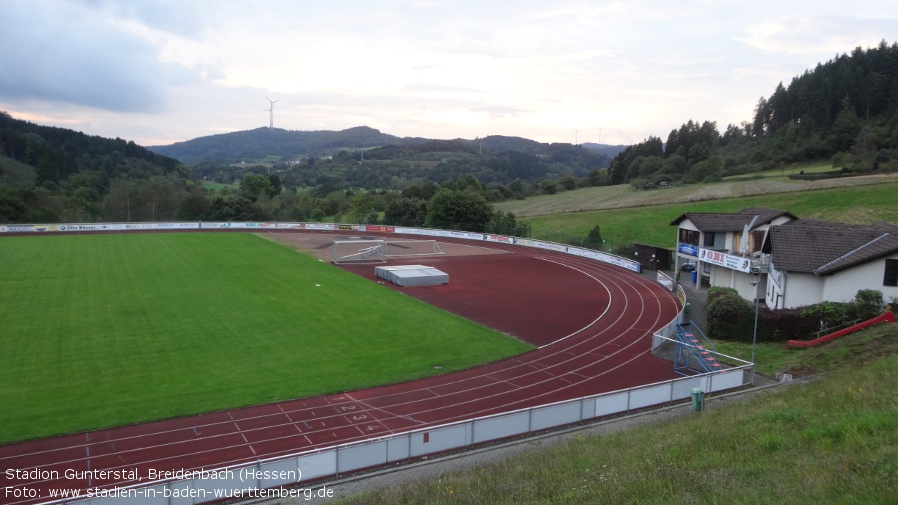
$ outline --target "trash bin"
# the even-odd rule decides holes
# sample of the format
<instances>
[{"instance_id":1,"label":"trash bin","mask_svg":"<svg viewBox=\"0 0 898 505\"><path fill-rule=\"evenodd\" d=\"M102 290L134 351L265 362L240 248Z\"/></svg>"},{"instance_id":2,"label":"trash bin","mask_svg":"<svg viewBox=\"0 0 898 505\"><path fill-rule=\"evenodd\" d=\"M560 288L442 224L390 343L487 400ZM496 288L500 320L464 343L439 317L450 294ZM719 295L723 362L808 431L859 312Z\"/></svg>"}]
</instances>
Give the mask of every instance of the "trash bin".
<instances>
[{"instance_id":1,"label":"trash bin","mask_svg":"<svg viewBox=\"0 0 898 505\"><path fill-rule=\"evenodd\" d=\"M690 302L686 302L684 306L684 315L689 314L690 310Z\"/></svg>"},{"instance_id":2,"label":"trash bin","mask_svg":"<svg viewBox=\"0 0 898 505\"><path fill-rule=\"evenodd\" d=\"M692 283L696 285L698 272L694 270L692 272Z\"/></svg>"},{"instance_id":3,"label":"trash bin","mask_svg":"<svg viewBox=\"0 0 898 505\"><path fill-rule=\"evenodd\" d=\"M693 407L694 411L699 411L703 410L704 404L704 391L700 388L693 388L691 392Z\"/></svg>"}]
</instances>

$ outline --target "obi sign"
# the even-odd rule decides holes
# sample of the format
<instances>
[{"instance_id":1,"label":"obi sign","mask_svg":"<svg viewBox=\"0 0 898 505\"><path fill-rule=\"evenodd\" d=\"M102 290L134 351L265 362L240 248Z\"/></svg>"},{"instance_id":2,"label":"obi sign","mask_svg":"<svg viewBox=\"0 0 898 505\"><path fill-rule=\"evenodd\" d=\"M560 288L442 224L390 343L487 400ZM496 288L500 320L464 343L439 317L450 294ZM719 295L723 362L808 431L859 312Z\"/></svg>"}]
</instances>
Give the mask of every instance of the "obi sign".
<instances>
[{"instance_id":1,"label":"obi sign","mask_svg":"<svg viewBox=\"0 0 898 505\"><path fill-rule=\"evenodd\" d=\"M747 273L750 273L751 263L750 258L745 258L731 255L706 249L700 249L698 257L700 261L713 264L727 268Z\"/></svg>"}]
</instances>

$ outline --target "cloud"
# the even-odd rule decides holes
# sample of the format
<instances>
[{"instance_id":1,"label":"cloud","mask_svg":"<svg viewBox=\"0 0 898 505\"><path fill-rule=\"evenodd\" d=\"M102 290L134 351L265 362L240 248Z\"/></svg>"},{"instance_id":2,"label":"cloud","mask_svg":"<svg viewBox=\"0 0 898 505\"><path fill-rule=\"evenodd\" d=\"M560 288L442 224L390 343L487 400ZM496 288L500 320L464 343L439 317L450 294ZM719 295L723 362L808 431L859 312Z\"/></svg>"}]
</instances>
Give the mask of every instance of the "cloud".
<instances>
[{"instance_id":1,"label":"cloud","mask_svg":"<svg viewBox=\"0 0 898 505\"><path fill-rule=\"evenodd\" d=\"M526 112L526 111L520 108L508 106L488 104L482 104L482 105L471 107L471 111L478 113L487 113L492 119L505 118L515 118Z\"/></svg>"},{"instance_id":2,"label":"cloud","mask_svg":"<svg viewBox=\"0 0 898 505\"><path fill-rule=\"evenodd\" d=\"M4 3L0 26L0 98L19 101L44 101L66 103L122 112L156 113L164 110L166 86L198 79L194 73L177 64L164 63L159 60L159 48L132 25L98 12L85 12L86 6L80 3L54 3L51 9L41 2L12 0Z\"/></svg>"},{"instance_id":3,"label":"cloud","mask_svg":"<svg viewBox=\"0 0 898 505\"><path fill-rule=\"evenodd\" d=\"M421 93L480 93L484 91L472 87L452 86L440 84L426 83L413 83L402 86L402 90Z\"/></svg>"},{"instance_id":4,"label":"cloud","mask_svg":"<svg viewBox=\"0 0 898 505\"><path fill-rule=\"evenodd\" d=\"M767 20L747 26L747 36L736 38L752 47L768 53L809 54L817 54L824 51L832 55L847 53L859 46L864 48L875 47L883 38L885 34L898 33L898 18L865 19L851 16L820 16L793 15L782 18Z\"/></svg>"},{"instance_id":5,"label":"cloud","mask_svg":"<svg viewBox=\"0 0 898 505\"><path fill-rule=\"evenodd\" d=\"M208 30L213 23L209 13L215 11L210 9L200 9L198 3L180 0L75 0L90 10L94 16L108 16L121 20L130 20L154 30L175 35L182 38L195 39L201 38Z\"/></svg>"}]
</instances>

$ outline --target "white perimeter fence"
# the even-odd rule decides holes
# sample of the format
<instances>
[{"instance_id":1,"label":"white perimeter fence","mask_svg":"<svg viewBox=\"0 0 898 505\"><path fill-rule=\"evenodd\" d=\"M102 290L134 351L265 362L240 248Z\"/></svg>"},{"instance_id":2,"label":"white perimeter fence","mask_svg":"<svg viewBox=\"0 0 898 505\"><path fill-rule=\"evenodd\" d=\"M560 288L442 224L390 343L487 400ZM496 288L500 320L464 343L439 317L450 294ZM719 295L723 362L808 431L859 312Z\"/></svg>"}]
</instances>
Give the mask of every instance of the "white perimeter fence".
<instances>
[{"instance_id":1,"label":"white perimeter fence","mask_svg":"<svg viewBox=\"0 0 898 505\"><path fill-rule=\"evenodd\" d=\"M430 455L469 448L488 442L533 434L546 430L690 399L693 388L699 388L707 394L737 388L750 383L753 365L749 363L715 373L703 374L447 424L268 459L249 464L184 473L185 478L146 482L131 486L94 490L93 497L53 501L44 503L83 503L92 505L189 505L226 499L261 497L283 497L298 485L338 477L344 474L407 461ZM606 253L548 242L479 233L380 226L322 224L317 223L113 223L109 224L18 225L0 226L0 234L13 233L71 232L76 233L231 229L256 230L360 231L466 239L519 245L561 252L612 264L636 272L641 270L638 262ZM669 340L683 316L682 307L677 317L653 335L652 349ZM659 273L658 282L672 290L673 285L668 276ZM685 306L685 294L677 284L679 298Z\"/></svg>"}]
</instances>

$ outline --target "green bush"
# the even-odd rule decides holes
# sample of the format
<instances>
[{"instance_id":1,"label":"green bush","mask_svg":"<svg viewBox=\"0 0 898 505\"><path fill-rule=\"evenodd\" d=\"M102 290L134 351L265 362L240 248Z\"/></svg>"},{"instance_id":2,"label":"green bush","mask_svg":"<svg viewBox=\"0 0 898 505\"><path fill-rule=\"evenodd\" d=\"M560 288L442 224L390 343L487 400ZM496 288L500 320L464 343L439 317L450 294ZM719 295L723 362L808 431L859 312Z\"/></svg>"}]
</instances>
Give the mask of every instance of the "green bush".
<instances>
[{"instance_id":1,"label":"green bush","mask_svg":"<svg viewBox=\"0 0 898 505\"><path fill-rule=\"evenodd\" d=\"M706 316L708 325L707 330L707 335L718 339L750 342L753 338L754 332L754 308L734 290L729 288L717 289L713 293L709 290L708 303Z\"/></svg>"},{"instance_id":2,"label":"green bush","mask_svg":"<svg viewBox=\"0 0 898 505\"><path fill-rule=\"evenodd\" d=\"M870 319L883 312L883 294L875 290L860 290L853 301L847 303L827 302L791 309L770 310L765 306L759 307L757 341L782 342L792 339L805 340L815 338L844 327L855 322ZM707 335L723 340L751 342L754 336L754 306L744 299L732 288L713 287L708 290Z\"/></svg>"},{"instance_id":3,"label":"green bush","mask_svg":"<svg viewBox=\"0 0 898 505\"><path fill-rule=\"evenodd\" d=\"M850 305L849 312L853 319L861 320L865 320L873 318L879 315L883 312L884 301L882 292L877 290L865 289L860 289L857 293Z\"/></svg>"}]
</instances>

